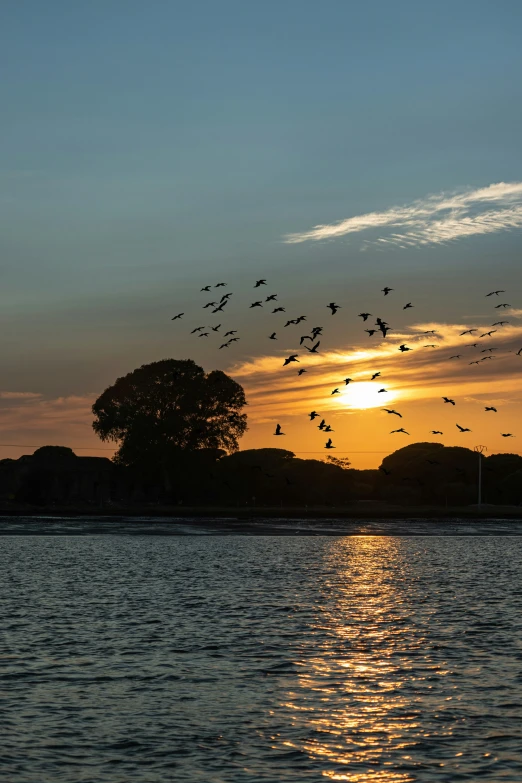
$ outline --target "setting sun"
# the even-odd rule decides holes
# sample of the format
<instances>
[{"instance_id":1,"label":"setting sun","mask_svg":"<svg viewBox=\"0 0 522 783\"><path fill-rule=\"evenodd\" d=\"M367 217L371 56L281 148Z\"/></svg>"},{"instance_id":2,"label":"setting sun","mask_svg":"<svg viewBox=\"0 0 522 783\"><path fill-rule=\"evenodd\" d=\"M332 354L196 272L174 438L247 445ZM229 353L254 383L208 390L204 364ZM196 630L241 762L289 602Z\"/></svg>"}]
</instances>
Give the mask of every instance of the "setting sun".
<instances>
[{"instance_id":1,"label":"setting sun","mask_svg":"<svg viewBox=\"0 0 522 783\"><path fill-rule=\"evenodd\" d=\"M388 388L385 392L379 393L379 390L387 387L382 383L368 381L366 382L355 382L351 383L343 389L337 399L344 407L348 407L354 409L367 409L379 407L384 407L389 403L397 399L398 393Z\"/></svg>"}]
</instances>

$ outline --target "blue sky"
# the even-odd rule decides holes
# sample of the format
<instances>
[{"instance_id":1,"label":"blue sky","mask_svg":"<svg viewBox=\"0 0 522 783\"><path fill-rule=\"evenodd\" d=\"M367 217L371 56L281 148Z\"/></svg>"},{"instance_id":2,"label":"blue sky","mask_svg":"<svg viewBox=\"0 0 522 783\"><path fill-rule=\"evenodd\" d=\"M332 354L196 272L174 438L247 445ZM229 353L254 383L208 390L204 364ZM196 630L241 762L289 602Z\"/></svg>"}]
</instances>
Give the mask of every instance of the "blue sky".
<instances>
[{"instance_id":1,"label":"blue sky","mask_svg":"<svg viewBox=\"0 0 522 783\"><path fill-rule=\"evenodd\" d=\"M325 242L285 243L284 237L355 216L384 211L442 192L474 192L493 183L522 181L522 49L520 42L522 7L519 2L306 2L175 2L7 0L0 7L2 138L0 150L0 225L4 391L42 394L45 399L90 396L139 364L166 356L191 356L208 367L231 363L208 346L195 346L169 321L172 313L199 308L199 287L223 277L248 300L252 279L263 276L303 313L336 297L354 303L386 284L408 287L408 296L422 301L427 316L447 319L473 312L473 297L498 284L522 295L519 228L419 247L379 249L376 237L356 234ZM236 345L235 362L264 349L265 329ZM237 324L247 328L251 314L237 311ZM352 325L335 334L352 338Z\"/></svg>"}]
</instances>

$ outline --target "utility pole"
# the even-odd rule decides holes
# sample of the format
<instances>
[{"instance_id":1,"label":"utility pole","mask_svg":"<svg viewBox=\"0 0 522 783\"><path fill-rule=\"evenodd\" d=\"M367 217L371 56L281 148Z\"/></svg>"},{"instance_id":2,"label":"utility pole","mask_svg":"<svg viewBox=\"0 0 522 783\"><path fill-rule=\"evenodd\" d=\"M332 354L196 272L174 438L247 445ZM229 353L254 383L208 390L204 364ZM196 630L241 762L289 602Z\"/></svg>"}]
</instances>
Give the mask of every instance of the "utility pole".
<instances>
[{"instance_id":1,"label":"utility pole","mask_svg":"<svg viewBox=\"0 0 522 783\"><path fill-rule=\"evenodd\" d=\"M487 447L480 445L474 448L474 452L478 454L478 504L479 509L481 508L482 500L482 456L485 451L487 451Z\"/></svg>"}]
</instances>

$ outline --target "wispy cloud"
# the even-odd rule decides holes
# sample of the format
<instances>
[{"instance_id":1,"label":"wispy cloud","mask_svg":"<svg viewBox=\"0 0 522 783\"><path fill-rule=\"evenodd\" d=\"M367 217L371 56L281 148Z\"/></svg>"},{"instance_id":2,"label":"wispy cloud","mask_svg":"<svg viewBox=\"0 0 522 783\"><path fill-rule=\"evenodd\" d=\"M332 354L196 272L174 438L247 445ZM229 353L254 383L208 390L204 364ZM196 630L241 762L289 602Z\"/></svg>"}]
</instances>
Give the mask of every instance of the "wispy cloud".
<instances>
[{"instance_id":1,"label":"wispy cloud","mask_svg":"<svg viewBox=\"0 0 522 783\"><path fill-rule=\"evenodd\" d=\"M478 189L432 195L406 205L393 207L385 211L353 216L335 223L318 225L307 231L285 235L284 241L288 244L335 239L347 235L374 232L368 241L404 247L438 244L475 235L482 235L522 227L522 182L505 183L501 182Z\"/></svg>"}]
</instances>

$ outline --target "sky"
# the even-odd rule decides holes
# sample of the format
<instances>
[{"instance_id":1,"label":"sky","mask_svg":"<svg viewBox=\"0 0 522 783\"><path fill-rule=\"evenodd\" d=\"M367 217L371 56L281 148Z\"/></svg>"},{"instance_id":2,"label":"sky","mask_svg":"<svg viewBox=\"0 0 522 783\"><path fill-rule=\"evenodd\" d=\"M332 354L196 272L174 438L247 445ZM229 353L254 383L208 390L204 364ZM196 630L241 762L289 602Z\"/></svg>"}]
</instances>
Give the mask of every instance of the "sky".
<instances>
[{"instance_id":1,"label":"sky","mask_svg":"<svg viewBox=\"0 0 522 783\"><path fill-rule=\"evenodd\" d=\"M336 455L349 457L356 468L376 467L393 448L421 440L522 452L522 310L522 48L520 42L522 7L517 1L419 2L268 0L262 3L102 0L74 4L64 0L5 0L0 7L1 106L0 191L1 308L0 457L16 457L48 443L72 446L79 454L111 455L91 430L93 400L118 377L145 363L165 358L192 358L207 370L222 368L246 387L250 428L240 447L284 446L303 456L325 457L325 439L306 416L314 408L331 423ZM222 281L233 294L222 320L202 309L206 294L199 289ZM324 329L317 357L299 347L302 325L283 325L301 315ZM376 316L393 327L386 340L364 333ZM268 304L252 309L249 303L274 293L287 313L273 314ZM191 329L222 322L221 331L200 339ZM240 340L220 351L224 330L235 329ZM364 384L379 370L386 393ZM308 373L297 377L297 364L281 365L292 352ZM493 359L472 365L491 346ZM260 295L252 286L261 277L268 280ZM275 423L281 423L286 436L274 439ZM334 300L341 308L333 317L326 305ZM421 332L433 329L437 338L425 342ZM383 411L385 405L400 412L403 419ZM366 324L357 314L362 311L373 313ZM459 332L476 327L473 340ZM455 397L456 406L442 402L441 396ZM401 425L411 434L390 433ZM401 355L400 343L413 349ZM485 296L498 288L506 294Z\"/></svg>"}]
</instances>

